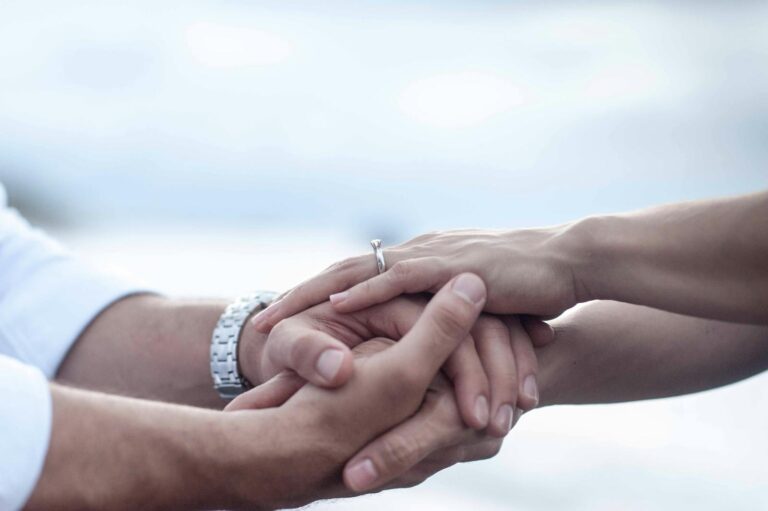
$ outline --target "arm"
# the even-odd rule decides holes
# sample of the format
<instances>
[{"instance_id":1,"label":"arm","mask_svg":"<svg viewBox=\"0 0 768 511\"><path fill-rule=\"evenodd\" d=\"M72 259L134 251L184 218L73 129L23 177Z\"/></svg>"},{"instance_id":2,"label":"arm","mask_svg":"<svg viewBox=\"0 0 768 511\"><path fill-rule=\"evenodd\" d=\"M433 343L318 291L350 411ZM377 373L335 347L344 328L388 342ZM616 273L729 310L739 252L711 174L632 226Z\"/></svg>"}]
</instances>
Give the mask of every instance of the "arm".
<instances>
[{"instance_id":1,"label":"arm","mask_svg":"<svg viewBox=\"0 0 768 511\"><path fill-rule=\"evenodd\" d=\"M573 236L579 237L582 254L575 270L579 300L606 299L638 304L685 314L724 320L768 325L768 191L748 196L675 204L627 214L590 218L573 227Z\"/></svg>"},{"instance_id":2,"label":"arm","mask_svg":"<svg viewBox=\"0 0 768 511\"><path fill-rule=\"evenodd\" d=\"M350 385L331 391L307 385L278 409L226 413L107 395L53 386L53 433L43 472L27 505L28 509L209 509L230 508L267 509L293 507L322 498L351 495L343 486L340 475L345 462L367 442L418 412L427 390L445 360L466 337L484 304L485 291L480 278L462 275L435 297L406 337L388 349L355 362L359 367Z\"/></svg>"},{"instance_id":3,"label":"arm","mask_svg":"<svg viewBox=\"0 0 768 511\"><path fill-rule=\"evenodd\" d=\"M216 408L222 408L225 403L213 389L209 365L211 335L220 315L224 310L226 303L215 301L174 300L150 295L136 295L121 300L113 304L96 317L79 337L59 368L56 378L60 383L91 389L143 398ZM248 341L259 342L258 335Z\"/></svg>"},{"instance_id":4,"label":"arm","mask_svg":"<svg viewBox=\"0 0 768 511\"><path fill-rule=\"evenodd\" d=\"M594 217L556 227L505 231L464 230L430 233L384 251L388 270L379 276L371 255L352 258L335 265L293 289L290 293L253 319L257 329L266 332L282 318L329 298L339 312L351 312L387 300L402 293L433 292L458 272L471 271L481 276L489 285L486 310L493 313L556 316L578 303L596 299L624 301L690 315L768 325L768 191L741 197L677 204L626 214Z\"/></svg>"},{"instance_id":5,"label":"arm","mask_svg":"<svg viewBox=\"0 0 768 511\"><path fill-rule=\"evenodd\" d=\"M602 301L585 305L553 322L556 333L555 342L537 350L539 361L543 405L601 403L657 398L696 392L732 383L768 369L768 327L728 323L684 316L634 305Z\"/></svg>"},{"instance_id":6,"label":"arm","mask_svg":"<svg viewBox=\"0 0 768 511\"><path fill-rule=\"evenodd\" d=\"M25 508L32 511L40 509L81 510L178 509L215 506L222 490L214 476L225 472L224 463L230 449L218 413L200 409L113 396L52 385L53 416L52 433L44 467L35 489ZM263 438L268 432L260 418L252 424L254 438ZM265 454L252 460L254 470L267 470L262 464L270 457ZM260 481L254 477L253 485L259 485Z\"/></svg>"},{"instance_id":7,"label":"arm","mask_svg":"<svg viewBox=\"0 0 768 511\"><path fill-rule=\"evenodd\" d=\"M210 335L226 303L171 299L148 295L137 295L118 301L101 313L81 335L59 368L57 379L60 383L117 394L220 409L225 403L213 389L209 365ZM286 369L294 370L307 380L320 386L335 387L345 383L351 376L352 361L351 348L368 339L380 336L398 340L411 328L421 314L426 301L413 298L400 298L353 314L339 314L328 304L319 305L285 321L267 336L251 328L244 328L241 334L239 358L242 373L256 386ZM495 318L484 316L473 328L471 337L449 359L445 369L455 384L460 407L467 424L477 429L484 429L490 425L489 433L501 437L508 432L505 415L507 407L529 409L536 406L537 395L530 396L525 382L535 381L535 355L525 332L516 321L510 320L508 327ZM327 377L319 373L320 361L326 351L338 354L338 364ZM485 409L478 412L477 399L485 403Z\"/></svg>"}]
</instances>

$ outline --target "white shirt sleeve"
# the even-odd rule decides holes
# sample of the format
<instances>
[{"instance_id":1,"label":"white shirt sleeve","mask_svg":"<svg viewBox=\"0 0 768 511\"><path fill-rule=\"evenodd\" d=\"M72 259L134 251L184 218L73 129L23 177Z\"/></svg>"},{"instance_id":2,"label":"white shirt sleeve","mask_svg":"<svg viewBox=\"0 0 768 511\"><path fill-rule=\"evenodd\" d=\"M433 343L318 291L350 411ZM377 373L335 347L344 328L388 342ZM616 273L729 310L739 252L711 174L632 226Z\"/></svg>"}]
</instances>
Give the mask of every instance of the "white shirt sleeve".
<instances>
[{"instance_id":1,"label":"white shirt sleeve","mask_svg":"<svg viewBox=\"0 0 768 511\"><path fill-rule=\"evenodd\" d=\"M49 390L46 378L52 378L67 352L83 330L103 309L118 299L140 291L136 286L85 265L40 231L34 229L13 210L5 207L5 192L0 185L0 511L20 508L26 501L41 471L51 429L51 408Z\"/></svg>"},{"instance_id":2,"label":"white shirt sleeve","mask_svg":"<svg viewBox=\"0 0 768 511\"><path fill-rule=\"evenodd\" d=\"M0 510L4 511L20 509L26 502L41 472L47 451L51 427L51 401L47 379L39 369L0 354L0 426L0 505Z\"/></svg>"}]
</instances>

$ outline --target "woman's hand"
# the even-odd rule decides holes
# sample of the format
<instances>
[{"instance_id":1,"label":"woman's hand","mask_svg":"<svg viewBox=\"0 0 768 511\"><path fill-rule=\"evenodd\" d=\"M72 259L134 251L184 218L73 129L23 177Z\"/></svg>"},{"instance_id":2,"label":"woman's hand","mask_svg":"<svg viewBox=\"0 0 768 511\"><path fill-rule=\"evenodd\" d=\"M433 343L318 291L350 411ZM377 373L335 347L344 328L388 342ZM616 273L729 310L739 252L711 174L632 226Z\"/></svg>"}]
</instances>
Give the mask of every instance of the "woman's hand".
<instances>
[{"instance_id":1,"label":"woman's hand","mask_svg":"<svg viewBox=\"0 0 768 511\"><path fill-rule=\"evenodd\" d=\"M385 301L404 293L434 292L454 276L462 272L473 272L484 280L488 288L488 299L485 310L496 314L522 314L549 317L556 316L579 302L583 293L575 276L574 269L580 256L578 243L569 226L509 231L463 230L427 234L383 251L389 270L378 276L375 258L370 254L349 259L332 266L317 276L301 284L254 318L253 323L258 330L266 332L279 321L317 303L330 299L335 309L340 312L351 312Z\"/></svg>"},{"instance_id":2,"label":"woman's hand","mask_svg":"<svg viewBox=\"0 0 768 511\"><path fill-rule=\"evenodd\" d=\"M353 358L350 348L376 336L398 340L412 328L422 313L427 302L424 296L401 297L351 314L339 314L328 301L281 321L266 337L245 329L240 356L242 372L253 382L264 382L285 370L295 371L303 379L322 387L337 387L347 382L352 375ZM515 408L530 410L538 404L538 390L536 381L537 363L533 347L526 331L516 317L481 315L468 336L451 355L442 370L454 382L459 408L466 424L478 430L487 429L488 434L498 437L507 435ZM545 327L543 336L552 332Z\"/></svg>"}]
</instances>

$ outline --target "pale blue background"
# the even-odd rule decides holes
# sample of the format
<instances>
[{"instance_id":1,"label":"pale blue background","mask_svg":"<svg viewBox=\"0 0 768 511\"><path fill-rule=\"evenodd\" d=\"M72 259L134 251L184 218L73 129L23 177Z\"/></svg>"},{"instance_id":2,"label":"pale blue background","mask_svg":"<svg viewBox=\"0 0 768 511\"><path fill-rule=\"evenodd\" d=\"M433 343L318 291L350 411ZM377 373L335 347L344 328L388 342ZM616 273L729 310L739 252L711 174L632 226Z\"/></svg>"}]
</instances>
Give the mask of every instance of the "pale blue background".
<instances>
[{"instance_id":1,"label":"pale blue background","mask_svg":"<svg viewBox=\"0 0 768 511\"><path fill-rule=\"evenodd\" d=\"M549 224L595 213L635 208L662 202L746 192L768 187L768 3L758 1L546 2L456 1L258 2L253 1L118 2L0 1L0 178L20 209L92 259L118 267L172 293L233 295L251 287L286 288L341 257L366 250L367 240L376 235L391 243L429 229L474 226L502 227ZM331 509L599 509L758 509L768 501L765 376L731 388L690 398L643 404L544 411L527 417L496 461L453 469L421 489L327 506Z\"/></svg>"}]
</instances>

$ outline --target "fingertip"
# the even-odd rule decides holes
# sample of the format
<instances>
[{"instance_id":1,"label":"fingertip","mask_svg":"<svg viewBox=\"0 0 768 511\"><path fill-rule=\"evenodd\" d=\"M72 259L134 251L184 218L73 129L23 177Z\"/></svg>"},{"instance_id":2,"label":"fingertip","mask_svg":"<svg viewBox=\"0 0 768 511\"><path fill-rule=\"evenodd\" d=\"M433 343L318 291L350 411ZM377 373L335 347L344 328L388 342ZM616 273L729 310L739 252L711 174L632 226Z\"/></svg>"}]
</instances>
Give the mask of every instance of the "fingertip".
<instances>
[{"instance_id":1,"label":"fingertip","mask_svg":"<svg viewBox=\"0 0 768 511\"><path fill-rule=\"evenodd\" d=\"M502 438L506 436L513 427L515 420L515 410L510 404L503 404L497 410L486 432L491 436L498 438Z\"/></svg>"},{"instance_id":2,"label":"fingertip","mask_svg":"<svg viewBox=\"0 0 768 511\"><path fill-rule=\"evenodd\" d=\"M250 325L256 330L261 333L268 333L274 325L275 320L277 319L276 315L279 308L279 302L275 302L255 315L250 321Z\"/></svg>"},{"instance_id":3,"label":"fingertip","mask_svg":"<svg viewBox=\"0 0 768 511\"><path fill-rule=\"evenodd\" d=\"M351 350L346 346L339 346L326 349L321 352L316 361L314 368L316 374L312 382L324 387L337 387L347 382L351 376L353 371L353 358Z\"/></svg>"},{"instance_id":4,"label":"fingertip","mask_svg":"<svg viewBox=\"0 0 768 511\"><path fill-rule=\"evenodd\" d=\"M531 340L532 344L536 347L542 347L547 345L554 341L555 337L555 330L550 324L537 318L528 317L523 319L523 325Z\"/></svg>"},{"instance_id":5,"label":"fingertip","mask_svg":"<svg viewBox=\"0 0 768 511\"><path fill-rule=\"evenodd\" d=\"M345 291L329 295L329 300L333 307L338 307L342 306L349 296L349 291Z\"/></svg>"},{"instance_id":6,"label":"fingertip","mask_svg":"<svg viewBox=\"0 0 768 511\"><path fill-rule=\"evenodd\" d=\"M528 411L537 407L539 403L539 393L537 380L535 374L530 374L524 378L518 395L518 405L523 411Z\"/></svg>"},{"instance_id":7,"label":"fingertip","mask_svg":"<svg viewBox=\"0 0 768 511\"><path fill-rule=\"evenodd\" d=\"M474 415L477 422L478 428L475 429L485 429L488 425L490 416L489 402L487 396L481 395L475 399Z\"/></svg>"},{"instance_id":8,"label":"fingertip","mask_svg":"<svg viewBox=\"0 0 768 511\"><path fill-rule=\"evenodd\" d=\"M366 457L358 460L353 460L348 463L343 472L343 479L346 486L351 490L359 493L371 488L375 484L379 477L378 471L370 458Z\"/></svg>"},{"instance_id":9,"label":"fingertip","mask_svg":"<svg viewBox=\"0 0 768 511\"><path fill-rule=\"evenodd\" d=\"M486 296L486 286L482 279L478 276L472 273L464 273L457 276L452 282L450 286L453 293L469 303L476 306L484 303Z\"/></svg>"},{"instance_id":10,"label":"fingertip","mask_svg":"<svg viewBox=\"0 0 768 511\"><path fill-rule=\"evenodd\" d=\"M487 396L481 395L473 395L475 394L464 397L459 397L459 411L462 418L467 427L480 431L486 429L489 424L489 419L490 413Z\"/></svg>"}]
</instances>

